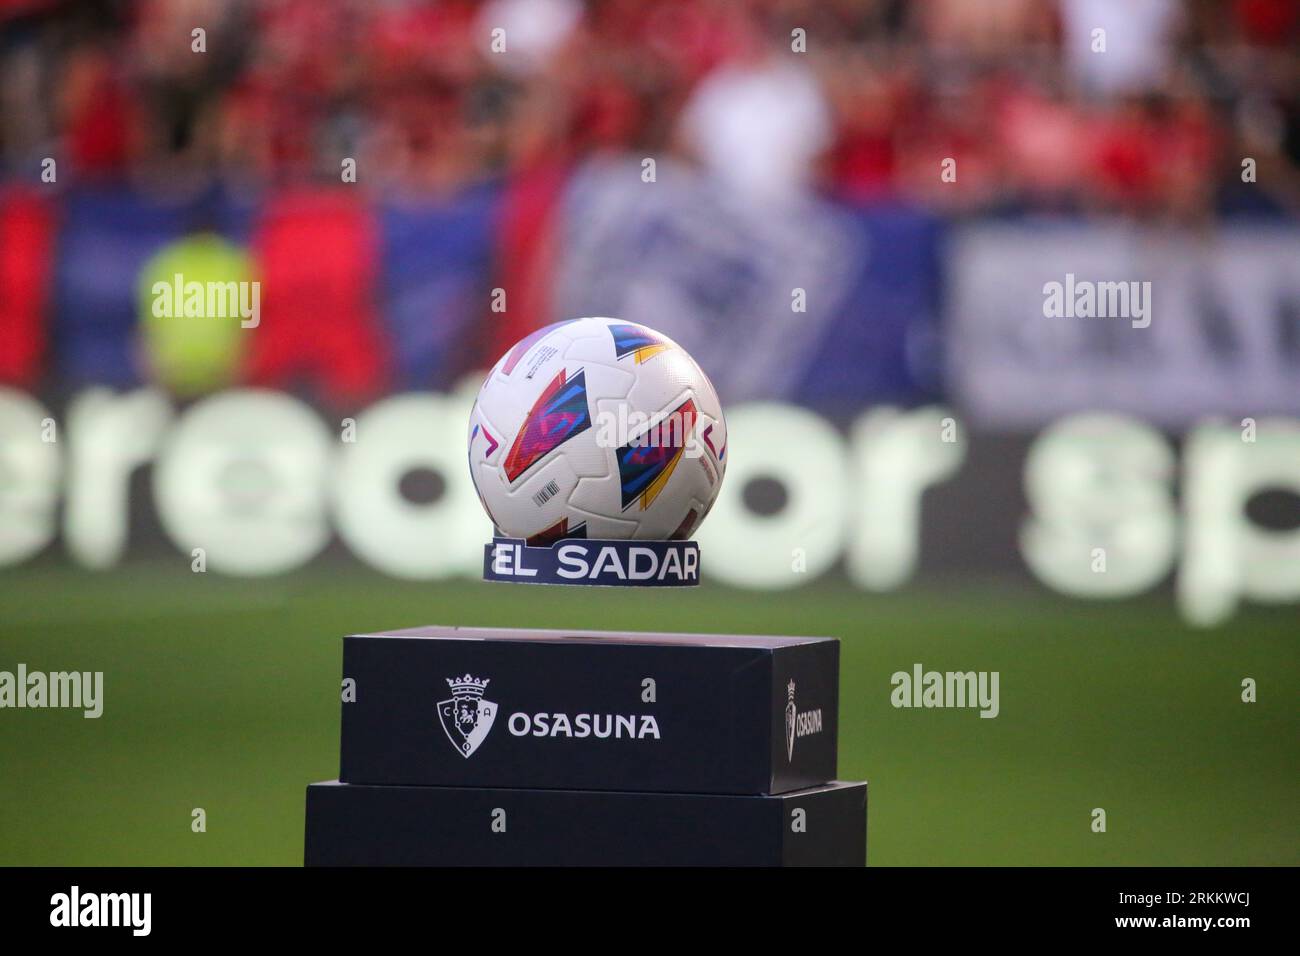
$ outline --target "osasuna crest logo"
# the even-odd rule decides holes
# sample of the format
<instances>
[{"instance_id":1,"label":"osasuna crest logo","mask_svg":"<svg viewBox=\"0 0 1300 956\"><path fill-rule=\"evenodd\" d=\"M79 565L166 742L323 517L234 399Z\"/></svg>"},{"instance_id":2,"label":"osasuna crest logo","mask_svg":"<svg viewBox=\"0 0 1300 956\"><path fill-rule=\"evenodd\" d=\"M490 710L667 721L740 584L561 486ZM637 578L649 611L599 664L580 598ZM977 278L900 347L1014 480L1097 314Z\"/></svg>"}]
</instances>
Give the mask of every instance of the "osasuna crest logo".
<instances>
[{"instance_id":1,"label":"osasuna crest logo","mask_svg":"<svg viewBox=\"0 0 1300 956\"><path fill-rule=\"evenodd\" d=\"M788 698L785 710L785 730L787 749L787 760L792 762L793 750L795 738L797 710L794 699L795 691L795 682L791 679L787 686Z\"/></svg>"},{"instance_id":2,"label":"osasuna crest logo","mask_svg":"<svg viewBox=\"0 0 1300 956\"><path fill-rule=\"evenodd\" d=\"M438 702L437 707L439 718L446 735L456 749L463 757L468 758L478 749L490 731L497 713L497 704L482 698L490 679L476 679L467 674L462 677L446 679L452 693L451 699Z\"/></svg>"}]
</instances>

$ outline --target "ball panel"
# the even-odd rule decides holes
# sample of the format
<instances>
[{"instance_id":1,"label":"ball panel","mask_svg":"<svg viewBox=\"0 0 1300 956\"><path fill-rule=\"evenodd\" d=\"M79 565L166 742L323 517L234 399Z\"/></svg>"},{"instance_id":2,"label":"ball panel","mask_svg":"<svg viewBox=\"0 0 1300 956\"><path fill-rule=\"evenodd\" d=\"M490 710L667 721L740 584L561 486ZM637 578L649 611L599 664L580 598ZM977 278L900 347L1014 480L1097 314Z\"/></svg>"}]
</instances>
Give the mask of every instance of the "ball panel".
<instances>
[{"instance_id":1,"label":"ball panel","mask_svg":"<svg viewBox=\"0 0 1300 956\"><path fill-rule=\"evenodd\" d=\"M569 513L573 515L575 520L585 523L588 538L597 538L623 540L639 537L637 522L613 517L600 511L587 509L575 504L570 500Z\"/></svg>"},{"instance_id":2,"label":"ball panel","mask_svg":"<svg viewBox=\"0 0 1300 956\"><path fill-rule=\"evenodd\" d=\"M568 516L568 498L580 480L565 457L555 457L528 477L511 487L506 487L498 482L497 493L488 496L493 503L492 511L503 530L509 529L512 535L526 538L541 534Z\"/></svg>"}]
</instances>

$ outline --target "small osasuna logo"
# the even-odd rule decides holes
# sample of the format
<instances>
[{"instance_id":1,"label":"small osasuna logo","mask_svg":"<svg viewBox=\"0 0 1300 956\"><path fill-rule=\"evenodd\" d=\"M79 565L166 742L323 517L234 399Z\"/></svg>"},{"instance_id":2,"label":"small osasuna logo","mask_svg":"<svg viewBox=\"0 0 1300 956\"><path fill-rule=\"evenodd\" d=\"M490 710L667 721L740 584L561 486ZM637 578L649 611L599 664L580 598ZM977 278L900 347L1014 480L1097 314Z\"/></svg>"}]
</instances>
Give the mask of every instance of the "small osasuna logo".
<instances>
[{"instance_id":1,"label":"small osasuna logo","mask_svg":"<svg viewBox=\"0 0 1300 956\"><path fill-rule=\"evenodd\" d=\"M798 710L795 701L795 683L792 678L787 685L787 701L784 714L787 751L787 760L793 762L793 750L796 739L823 731L824 725L821 708L815 708L802 711Z\"/></svg>"},{"instance_id":2,"label":"small osasuna logo","mask_svg":"<svg viewBox=\"0 0 1300 956\"><path fill-rule=\"evenodd\" d=\"M490 732L497 713L497 704L482 698L490 679L476 679L467 673L462 677L446 679L453 695L450 699L438 702L437 707L439 718L446 735L459 754L467 759L475 752Z\"/></svg>"},{"instance_id":3,"label":"small osasuna logo","mask_svg":"<svg viewBox=\"0 0 1300 956\"><path fill-rule=\"evenodd\" d=\"M795 692L795 682L791 679L787 686L787 701L785 709L785 732L787 748L787 761L792 761L794 741L795 741L797 712L794 696Z\"/></svg>"}]
</instances>

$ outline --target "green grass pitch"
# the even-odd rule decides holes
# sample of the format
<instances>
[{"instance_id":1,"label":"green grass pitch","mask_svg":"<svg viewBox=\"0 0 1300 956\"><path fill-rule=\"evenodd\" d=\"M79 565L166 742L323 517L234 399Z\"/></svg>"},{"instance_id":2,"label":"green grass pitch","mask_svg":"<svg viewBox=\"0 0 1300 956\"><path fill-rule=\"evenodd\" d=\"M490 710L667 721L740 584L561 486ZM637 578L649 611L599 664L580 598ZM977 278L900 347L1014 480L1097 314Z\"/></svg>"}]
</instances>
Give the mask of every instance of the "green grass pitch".
<instances>
[{"instance_id":1,"label":"green grass pitch","mask_svg":"<svg viewBox=\"0 0 1300 956\"><path fill-rule=\"evenodd\" d=\"M135 563L104 573L81 572L51 558L0 574L0 669L105 671L104 716L94 721L64 710L0 710L0 864L300 864L304 786L337 775L341 635L437 622L446 624L835 635L842 639L840 776L870 781L869 857L871 864L1300 864L1297 782L1300 778L1300 619L1295 608L1245 608L1226 626L1200 632L1181 625L1167 595L1117 603L1070 602L1036 588L987 583L870 596L829 579L786 593L749 593L716 586L669 593L457 583L398 583L360 567L328 563L275 580L248 581L190 572L187 560ZM981 720L974 710L894 709L889 675L919 662L928 669L1000 671L1000 716ZM1258 681L1258 702L1241 702L1241 680ZM1108 832L1092 833L1092 809L1105 808ZM191 810L206 810L207 832L191 833Z\"/></svg>"}]
</instances>

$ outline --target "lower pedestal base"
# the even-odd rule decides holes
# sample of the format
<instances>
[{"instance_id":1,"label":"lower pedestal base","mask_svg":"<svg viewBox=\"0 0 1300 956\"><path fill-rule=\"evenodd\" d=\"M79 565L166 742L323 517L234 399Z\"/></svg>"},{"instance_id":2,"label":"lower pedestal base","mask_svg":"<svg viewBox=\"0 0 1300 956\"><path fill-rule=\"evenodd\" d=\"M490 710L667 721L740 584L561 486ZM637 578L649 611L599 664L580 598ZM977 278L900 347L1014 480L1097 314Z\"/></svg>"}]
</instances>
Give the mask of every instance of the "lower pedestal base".
<instances>
[{"instance_id":1,"label":"lower pedestal base","mask_svg":"<svg viewBox=\"0 0 1300 956\"><path fill-rule=\"evenodd\" d=\"M772 796L716 795L597 791L356 785L330 781L307 787L305 859L306 865L475 866L863 866L866 861L866 783L841 782Z\"/></svg>"}]
</instances>

